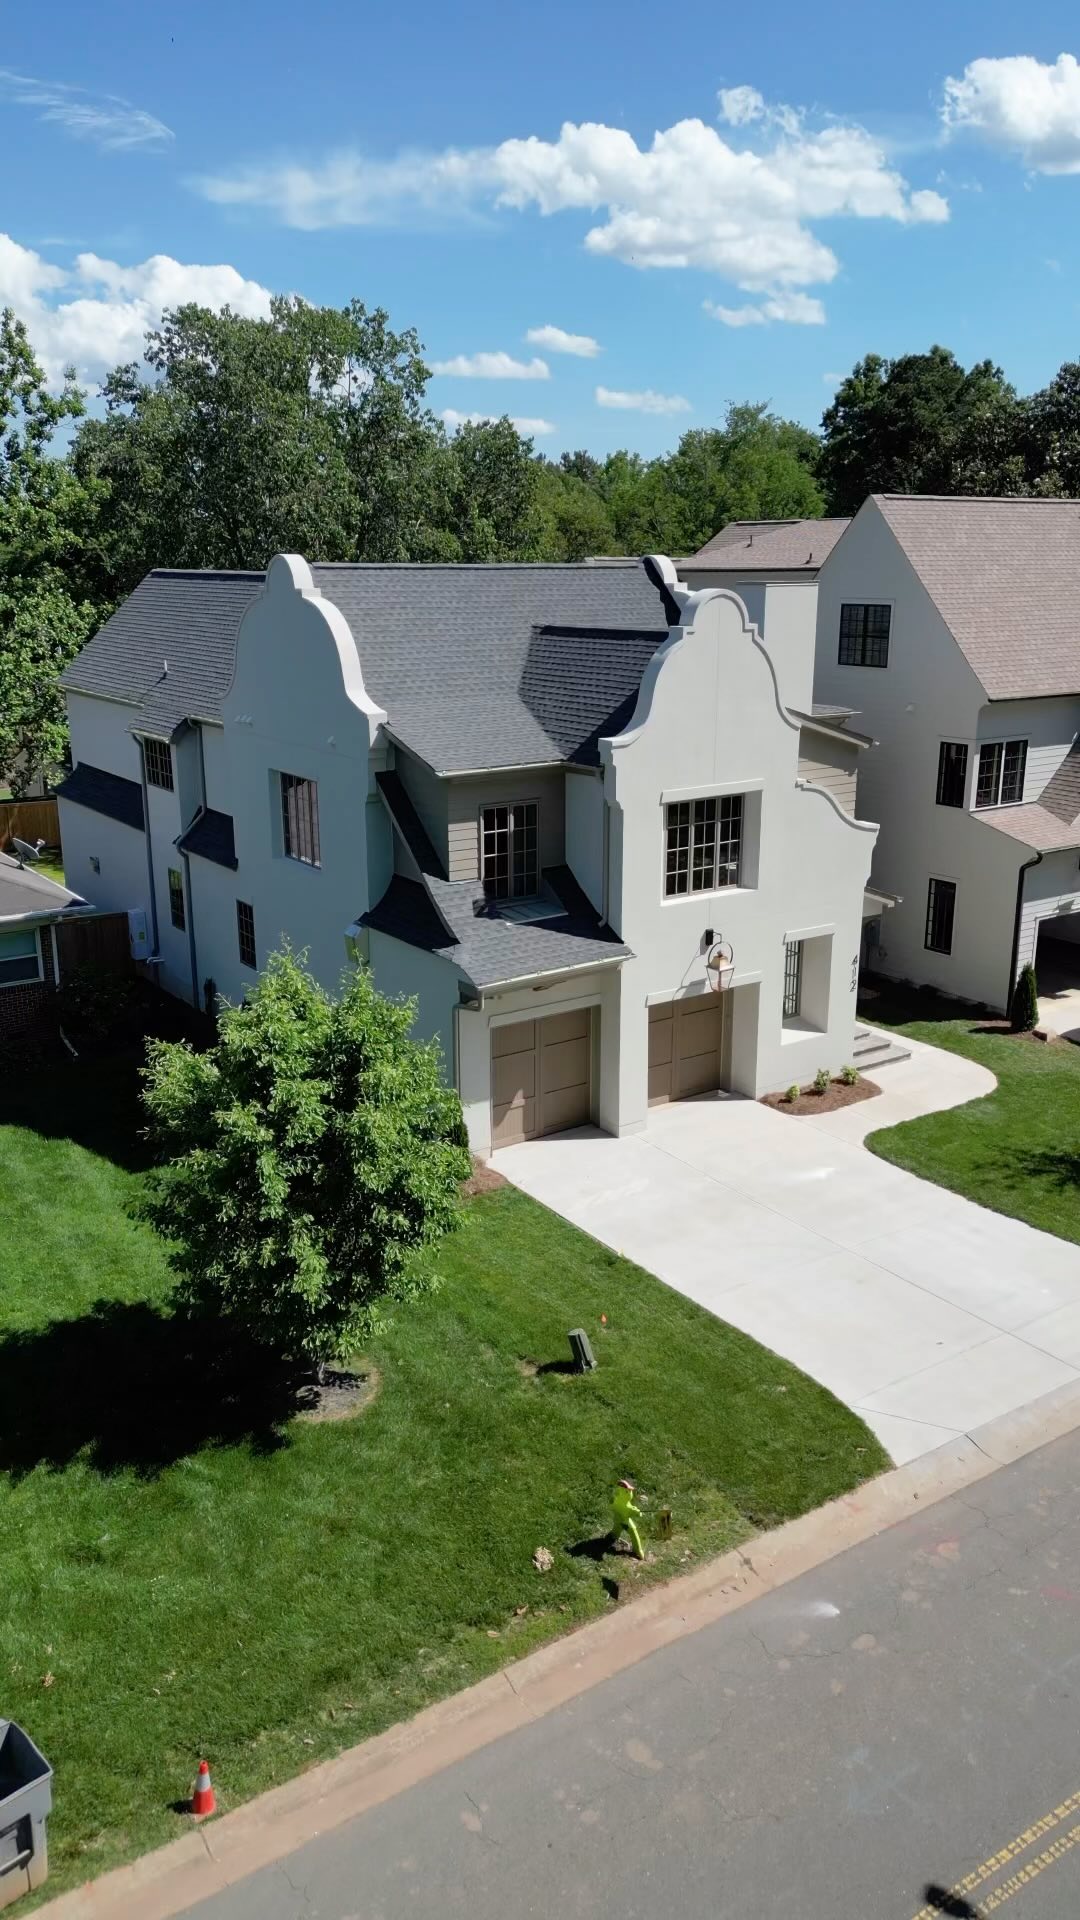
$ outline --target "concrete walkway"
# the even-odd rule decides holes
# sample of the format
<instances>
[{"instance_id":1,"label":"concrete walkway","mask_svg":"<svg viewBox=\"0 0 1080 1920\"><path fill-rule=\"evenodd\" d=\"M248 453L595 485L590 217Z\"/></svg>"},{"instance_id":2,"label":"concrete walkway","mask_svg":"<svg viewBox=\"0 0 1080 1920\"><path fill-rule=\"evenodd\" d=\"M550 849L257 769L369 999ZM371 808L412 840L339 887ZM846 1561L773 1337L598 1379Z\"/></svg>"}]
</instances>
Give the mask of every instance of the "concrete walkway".
<instances>
[{"instance_id":1,"label":"concrete walkway","mask_svg":"<svg viewBox=\"0 0 1080 1920\"><path fill-rule=\"evenodd\" d=\"M912 1042L912 1059L881 1070L883 1096L817 1120L793 1119L750 1101L720 1096L654 1110L646 1132L616 1140L591 1128L506 1149L491 1163L515 1185L820 1380L866 1419L898 1464L909 1461L969 1430L1080 1378L1080 1249L959 1197L875 1158L862 1144L865 1132L990 1093L994 1078L973 1062Z\"/></svg>"}]
</instances>

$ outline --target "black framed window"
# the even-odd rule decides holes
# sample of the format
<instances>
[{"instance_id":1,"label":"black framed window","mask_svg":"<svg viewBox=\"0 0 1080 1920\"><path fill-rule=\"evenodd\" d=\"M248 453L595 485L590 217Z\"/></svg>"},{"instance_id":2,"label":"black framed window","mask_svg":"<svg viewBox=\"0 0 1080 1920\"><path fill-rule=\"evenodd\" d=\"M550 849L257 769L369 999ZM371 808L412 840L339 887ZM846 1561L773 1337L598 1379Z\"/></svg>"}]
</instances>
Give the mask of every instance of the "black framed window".
<instances>
[{"instance_id":1,"label":"black framed window","mask_svg":"<svg viewBox=\"0 0 1080 1920\"><path fill-rule=\"evenodd\" d=\"M1026 769L1027 740L1020 739L985 743L980 748L975 804L977 808L1019 803L1023 797Z\"/></svg>"},{"instance_id":2,"label":"black framed window","mask_svg":"<svg viewBox=\"0 0 1080 1920\"><path fill-rule=\"evenodd\" d=\"M168 890L172 925L179 930L184 930L186 925L184 886L182 871L175 869L168 869Z\"/></svg>"},{"instance_id":3,"label":"black framed window","mask_svg":"<svg viewBox=\"0 0 1080 1920\"><path fill-rule=\"evenodd\" d=\"M665 813L665 862L664 893L669 897L739 885L744 819L743 795L739 794L669 803Z\"/></svg>"},{"instance_id":4,"label":"black framed window","mask_svg":"<svg viewBox=\"0 0 1080 1920\"><path fill-rule=\"evenodd\" d=\"M881 668L887 668L891 622L891 605L879 603L842 603L840 612L838 664Z\"/></svg>"},{"instance_id":5,"label":"black framed window","mask_svg":"<svg viewBox=\"0 0 1080 1920\"><path fill-rule=\"evenodd\" d=\"M238 944L239 957L241 964L253 970L257 969L254 914L252 905L238 899L236 905Z\"/></svg>"},{"instance_id":6,"label":"black framed window","mask_svg":"<svg viewBox=\"0 0 1080 1920\"><path fill-rule=\"evenodd\" d=\"M968 750L967 743L942 742L939 751L936 798L938 805L960 808L964 806L967 772Z\"/></svg>"},{"instance_id":7,"label":"black framed window","mask_svg":"<svg viewBox=\"0 0 1080 1920\"><path fill-rule=\"evenodd\" d=\"M481 812L481 875L486 895L489 899L532 898L539 891L538 803L534 801L484 807Z\"/></svg>"},{"instance_id":8,"label":"black framed window","mask_svg":"<svg viewBox=\"0 0 1080 1920\"><path fill-rule=\"evenodd\" d=\"M282 772L279 776L281 793L283 849L286 856L315 867L321 864L317 785L314 781Z\"/></svg>"},{"instance_id":9,"label":"black framed window","mask_svg":"<svg viewBox=\"0 0 1080 1920\"><path fill-rule=\"evenodd\" d=\"M931 878L929 882L924 944L926 949L950 955L952 948L956 893L956 884L945 879Z\"/></svg>"},{"instance_id":10,"label":"black framed window","mask_svg":"<svg viewBox=\"0 0 1080 1920\"><path fill-rule=\"evenodd\" d=\"M785 1019L795 1018L799 1015L801 1008L801 993L803 950L803 943L799 940L785 943L785 957L783 1015Z\"/></svg>"},{"instance_id":11,"label":"black framed window","mask_svg":"<svg viewBox=\"0 0 1080 1920\"><path fill-rule=\"evenodd\" d=\"M144 760L147 783L169 791L174 790L174 781L171 745L166 741L147 737L144 741Z\"/></svg>"}]
</instances>

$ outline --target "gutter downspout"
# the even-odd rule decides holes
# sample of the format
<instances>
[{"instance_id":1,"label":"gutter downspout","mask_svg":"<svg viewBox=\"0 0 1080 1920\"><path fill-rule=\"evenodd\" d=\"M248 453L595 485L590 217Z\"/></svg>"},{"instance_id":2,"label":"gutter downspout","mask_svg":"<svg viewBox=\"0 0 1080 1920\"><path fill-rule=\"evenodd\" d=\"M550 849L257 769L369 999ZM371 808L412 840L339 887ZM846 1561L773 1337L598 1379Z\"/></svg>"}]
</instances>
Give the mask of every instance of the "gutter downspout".
<instances>
[{"instance_id":1,"label":"gutter downspout","mask_svg":"<svg viewBox=\"0 0 1080 1920\"><path fill-rule=\"evenodd\" d=\"M1010 968L1010 977L1005 1009L1007 1015L1010 1013L1017 975L1017 965L1025 884L1025 876L1028 871L1043 861L1043 854L1040 850L1034 854L1032 858L1022 863L1018 871Z\"/></svg>"},{"instance_id":2,"label":"gutter downspout","mask_svg":"<svg viewBox=\"0 0 1080 1920\"><path fill-rule=\"evenodd\" d=\"M195 923L193 893L191 882L190 855L178 847L183 863L184 879L186 898L188 938L193 998L192 1003L197 1013L201 1006L195 933Z\"/></svg>"},{"instance_id":3,"label":"gutter downspout","mask_svg":"<svg viewBox=\"0 0 1080 1920\"><path fill-rule=\"evenodd\" d=\"M142 736L138 736L144 821L144 831L146 843L152 940L151 955L155 957L160 956L159 934L154 877L152 842L145 757L145 741Z\"/></svg>"}]
</instances>

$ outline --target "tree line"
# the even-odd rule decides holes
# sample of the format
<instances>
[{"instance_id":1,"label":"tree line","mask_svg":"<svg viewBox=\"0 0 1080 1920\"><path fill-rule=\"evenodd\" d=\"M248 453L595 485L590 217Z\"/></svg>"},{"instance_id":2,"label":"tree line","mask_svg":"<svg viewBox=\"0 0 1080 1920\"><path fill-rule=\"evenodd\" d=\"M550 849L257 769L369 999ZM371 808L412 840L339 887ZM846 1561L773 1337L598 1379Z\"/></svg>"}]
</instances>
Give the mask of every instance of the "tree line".
<instances>
[{"instance_id":1,"label":"tree line","mask_svg":"<svg viewBox=\"0 0 1080 1920\"><path fill-rule=\"evenodd\" d=\"M687 431L671 453L650 460L624 449L598 459L582 449L548 460L508 420L468 422L449 434L427 403L429 374L415 330L394 331L386 312L355 300L340 310L279 296L264 320L183 305L147 335L145 360L113 369L92 412L72 372L50 389L24 326L9 309L0 316L0 769L17 789L38 767L62 762L66 736L57 676L90 634L151 567L262 568L274 551L299 551L311 559L445 562L579 559L590 554L658 552L688 556L731 519L851 514L870 491L1080 495L1080 363L1066 363L1045 389L1024 398L989 360L966 368L945 347L889 360L868 354L841 383L816 432L773 413L767 404L731 404L720 425Z\"/></svg>"}]
</instances>

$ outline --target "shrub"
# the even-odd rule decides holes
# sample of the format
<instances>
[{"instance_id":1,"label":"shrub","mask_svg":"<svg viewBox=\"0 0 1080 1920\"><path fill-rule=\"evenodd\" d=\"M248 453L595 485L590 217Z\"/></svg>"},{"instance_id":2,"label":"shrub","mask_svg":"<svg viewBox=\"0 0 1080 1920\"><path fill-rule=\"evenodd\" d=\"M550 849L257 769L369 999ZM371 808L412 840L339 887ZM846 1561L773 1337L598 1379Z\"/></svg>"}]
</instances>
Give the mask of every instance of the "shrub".
<instances>
[{"instance_id":1,"label":"shrub","mask_svg":"<svg viewBox=\"0 0 1080 1920\"><path fill-rule=\"evenodd\" d=\"M1029 964L1023 968L1014 987L1011 1010L1011 1025L1014 1032L1028 1032L1034 1029L1038 1020L1038 994L1035 968Z\"/></svg>"},{"instance_id":2,"label":"shrub","mask_svg":"<svg viewBox=\"0 0 1080 1920\"><path fill-rule=\"evenodd\" d=\"M822 1067L818 1069L814 1077L813 1086L815 1094L822 1095L827 1092L831 1084L831 1076L827 1068Z\"/></svg>"},{"instance_id":3,"label":"shrub","mask_svg":"<svg viewBox=\"0 0 1080 1920\"><path fill-rule=\"evenodd\" d=\"M849 1064L843 1066L840 1072L840 1081L846 1086L854 1086L858 1080L858 1071L853 1065Z\"/></svg>"},{"instance_id":4,"label":"shrub","mask_svg":"<svg viewBox=\"0 0 1080 1920\"><path fill-rule=\"evenodd\" d=\"M163 1156L146 1204L149 1218L169 1240L181 1303L230 1315L286 1355L303 1354L320 1363L349 1353L375 1327L382 1302L411 1300L435 1284L424 1254L456 1219L459 1187L471 1172L458 1096L443 1083L437 1046L412 1040L415 1002L390 1001L377 992L364 968L346 974L337 1001L324 992L297 957L275 954L241 1006L221 1008L217 1044L197 1054L187 1042L151 1041L143 1082L150 1134Z\"/></svg>"},{"instance_id":5,"label":"shrub","mask_svg":"<svg viewBox=\"0 0 1080 1920\"><path fill-rule=\"evenodd\" d=\"M134 974L110 970L86 963L63 974L56 994L61 1023L77 1034L90 1034L106 1040L127 1026L140 995L140 983Z\"/></svg>"},{"instance_id":6,"label":"shrub","mask_svg":"<svg viewBox=\"0 0 1080 1920\"><path fill-rule=\"evenodd\" d=\"M787 1090L785 1098L789 1103L794 1103L799 1099L801 1091L799 1083L792 1083Z\"/></svg>"}]
</instances>

